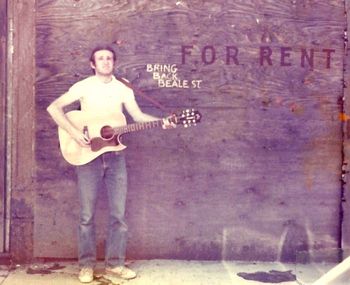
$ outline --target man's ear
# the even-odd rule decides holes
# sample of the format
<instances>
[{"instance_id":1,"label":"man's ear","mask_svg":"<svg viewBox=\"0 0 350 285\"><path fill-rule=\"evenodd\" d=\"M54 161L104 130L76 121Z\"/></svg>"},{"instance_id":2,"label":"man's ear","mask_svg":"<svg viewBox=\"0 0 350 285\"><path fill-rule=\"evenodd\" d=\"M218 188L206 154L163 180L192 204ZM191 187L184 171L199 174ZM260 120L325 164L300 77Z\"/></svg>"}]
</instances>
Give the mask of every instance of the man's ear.
<instances>
[{"instance_id":1,"label":"man's ear","mask_svg":"<svg viewBox=\"0 0 350 285\"><path fill-rule=\"evenodd\" d=\"M90 61L90 65L92 69L95 69L95 65L94 62Z\"/></svg>"}]
</instances>

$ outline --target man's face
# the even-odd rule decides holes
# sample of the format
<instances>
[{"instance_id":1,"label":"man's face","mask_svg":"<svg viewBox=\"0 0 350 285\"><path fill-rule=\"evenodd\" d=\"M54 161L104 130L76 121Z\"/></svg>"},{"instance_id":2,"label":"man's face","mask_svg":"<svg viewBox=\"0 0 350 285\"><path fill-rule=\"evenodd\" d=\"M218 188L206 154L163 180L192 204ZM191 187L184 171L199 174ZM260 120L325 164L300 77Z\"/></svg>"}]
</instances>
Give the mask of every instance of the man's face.
<instances>
[{"instance_id":1,"label":"man's face","mask_svg":"<svg viewBox=\"0 0 350 285\"><path fill-rule=\"evenodd\" d=\"M114 63L113 54L111 51L107 50L100 50L94 53L94 55L95 63L91 62L91 67L95 70L95 74L98 75L108 76L113 74L114 67Z\"/></svg>"}]
</instances>

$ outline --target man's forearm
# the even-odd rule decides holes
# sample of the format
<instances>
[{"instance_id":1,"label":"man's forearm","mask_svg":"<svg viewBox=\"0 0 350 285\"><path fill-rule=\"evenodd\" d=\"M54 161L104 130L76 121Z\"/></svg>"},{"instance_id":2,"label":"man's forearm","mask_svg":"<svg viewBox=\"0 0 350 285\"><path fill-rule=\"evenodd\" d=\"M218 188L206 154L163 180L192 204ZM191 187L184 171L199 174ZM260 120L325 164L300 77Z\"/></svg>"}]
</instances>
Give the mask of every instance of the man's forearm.
<instances>
[{"instance_id":1,"label":"man's forearm","mask_svg":"<svg viewBox=\"0 0 350 285\"><path fill-rule=\"evenodd\" d=\"M72 134L76 131L76 129L70 122L65 115L62 109L63 108L57 107L55 103L50 104L47 109L48 112L59 127L63 129L69 133Z\"/></svg>"}]
</instances>

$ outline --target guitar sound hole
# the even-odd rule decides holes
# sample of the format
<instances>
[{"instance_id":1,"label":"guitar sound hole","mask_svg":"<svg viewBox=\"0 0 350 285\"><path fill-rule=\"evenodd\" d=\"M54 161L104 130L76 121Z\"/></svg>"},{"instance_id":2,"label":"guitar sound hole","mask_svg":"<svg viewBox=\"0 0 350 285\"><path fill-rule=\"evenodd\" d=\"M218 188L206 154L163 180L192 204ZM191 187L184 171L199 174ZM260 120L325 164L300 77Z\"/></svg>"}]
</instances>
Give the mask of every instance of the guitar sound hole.
<instances>
[{"instance_id":1,"label":"guitar sound hole","mask_svg":"<svg viewBox=\"0 0 350 285\"><path fill-rule=\"evenodd\" d=\"M101 128L100 134L103 139L108 140L112 139L114 137L115 133L112 127L108 126L105 126Z\"/></svg>"}]
</instances>

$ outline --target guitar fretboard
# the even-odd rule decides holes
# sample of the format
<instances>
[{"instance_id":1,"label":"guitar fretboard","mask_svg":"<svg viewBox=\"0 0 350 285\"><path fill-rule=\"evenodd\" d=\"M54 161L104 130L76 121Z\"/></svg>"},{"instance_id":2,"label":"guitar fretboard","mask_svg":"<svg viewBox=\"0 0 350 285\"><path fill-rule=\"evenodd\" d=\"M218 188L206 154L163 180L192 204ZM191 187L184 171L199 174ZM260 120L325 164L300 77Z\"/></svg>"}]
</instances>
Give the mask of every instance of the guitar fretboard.
<instances>
[{"instance_id":1,"label":"guitar fretboard","mask_svg":"<svg viewBox=\"0 0 350 285\"><path fill-rule=\"evenodd\" d=\"M120 134L133 132L138 131L160 127L162 126L162 120L157 120L155 121L145 122L129 124L125 126L114 128L115 132Z\"/></svg>"}]
</instances>

